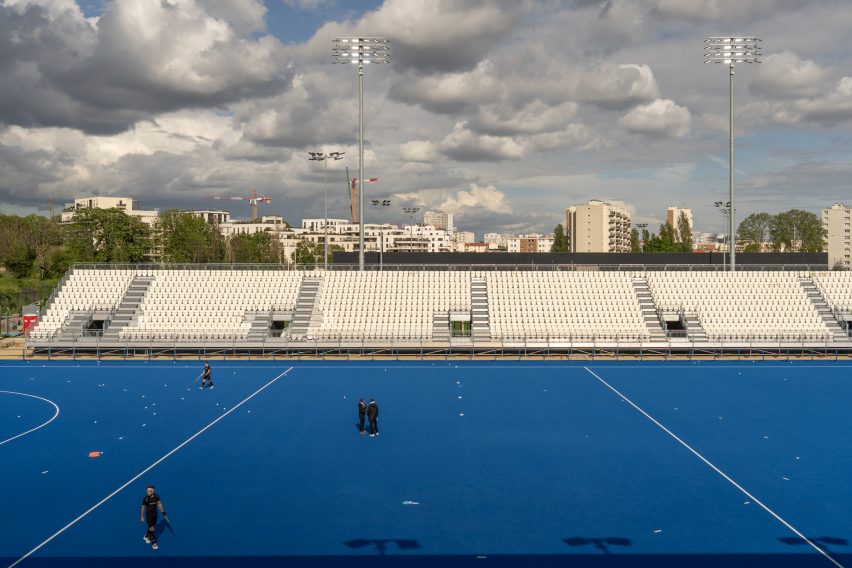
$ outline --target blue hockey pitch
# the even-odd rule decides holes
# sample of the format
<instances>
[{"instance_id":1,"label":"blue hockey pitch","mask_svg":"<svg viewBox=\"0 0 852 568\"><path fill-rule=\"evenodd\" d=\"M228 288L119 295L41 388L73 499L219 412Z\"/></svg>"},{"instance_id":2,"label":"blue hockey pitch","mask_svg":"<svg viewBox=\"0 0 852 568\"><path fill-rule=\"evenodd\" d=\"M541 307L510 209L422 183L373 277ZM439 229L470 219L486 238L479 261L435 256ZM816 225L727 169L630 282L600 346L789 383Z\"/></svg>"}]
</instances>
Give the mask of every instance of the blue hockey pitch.
<instances>
[{"instance_id":1,"label":"blue hockey pitch","mask_svg":"<svg viewBox=\"0 0 852 568\"><path fill-rule=\"evenodd\" d=\"M2 566L451 566L773 566L852 566L852 449L852 364L833 362L564 362L258 362L212 361L215 390L198 390L199 362L171 363L0 363L0 474L4 491L0 554ZM143 542L145 527L138 516L147 484L154 484L171 522L158 525L160 547L156 552ZM380 406L380 437L358 435L356 403L374 397Z\"/></svg>"}]
</instances>

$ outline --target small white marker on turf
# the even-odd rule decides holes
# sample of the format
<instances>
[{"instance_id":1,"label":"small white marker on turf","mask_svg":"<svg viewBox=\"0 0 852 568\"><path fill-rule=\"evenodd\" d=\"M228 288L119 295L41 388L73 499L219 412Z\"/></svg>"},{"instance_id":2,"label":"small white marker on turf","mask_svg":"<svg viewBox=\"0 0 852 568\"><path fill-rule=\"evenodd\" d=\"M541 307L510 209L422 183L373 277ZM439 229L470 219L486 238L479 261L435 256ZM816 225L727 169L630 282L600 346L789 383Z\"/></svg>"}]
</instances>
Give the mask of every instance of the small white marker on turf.
<instances>
[{"instance_id":1,"label":"small white marker on turf","mask_svg":"<svg viewBox=\"0 0 852 568\"><path fill-rule=\"evenodd\" d=\"M657 533L661 533L662 531L661 529L658 529L654 530L655 535Z\"/></svg>"},{"instance_id":2,"label":"small white marker on turf","mask_svg":"<svg viewBox=\"0 0 852 568\"><path fill-rule=\"evenodd\" d=\"M50 471L48 470L44 470L46 471L42 471L41 474L43 475L48 473Z\"/></svg>"}]
</instances>

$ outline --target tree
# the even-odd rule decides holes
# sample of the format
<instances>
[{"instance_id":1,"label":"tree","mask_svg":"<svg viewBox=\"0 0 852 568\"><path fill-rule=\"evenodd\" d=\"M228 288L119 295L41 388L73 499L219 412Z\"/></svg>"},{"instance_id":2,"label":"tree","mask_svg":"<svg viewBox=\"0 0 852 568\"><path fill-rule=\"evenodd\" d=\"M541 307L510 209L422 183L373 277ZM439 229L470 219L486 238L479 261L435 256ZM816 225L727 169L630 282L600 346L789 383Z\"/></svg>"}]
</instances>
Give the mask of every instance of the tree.
<instances>
[{"instance_id":1,"label":"tree","mask_svg":"<svg viewBox=\"0 0 852 568\"><path fill-rule=\"evenodd\" d=\"M565 235L564 228L562 224L558 224L554 230L554 241L550 252L568 252L567 241Z\"/></svg>"},{"instance_id":2,"label":"tree","mask_svg":"<svg viewBox=\"0 0 852 568\"><path fill-rule=\"evenodd\" d=\"M4 255L3 263L10 272L17 278L26 278L32 273L34 260L36 256L33 250L28 247L22 245L11 249Z\"/></svg>"},{"instance_id":3,"label":"tree","mask_svg":"<svg viewBox=\"0 0 852 568\"><path fill-rule=\"evenodd\" d=\"M769 239L771 225L773 216L767 213L753 213L744 219L739 225L737 232L737 242L745 242L745 252L760 252L762 249L762 243L767 242Z\"/></svg>"},{"instance_id":4,"label":"tree","mask_svg":"<svg viewBox=\"0 0 852 568\"><path fill-rule=\"evenodd\" d=\"M641 248L640 237L638 229L632 227L630 235L630 242L631 252L636 253L641 252Z\"/></svg>"},{"instance_id":5,"label":"tree","mask_svg":"<svg viewBox=\"0 0 852 568\"><path fill-rule=\"evenodd\" d=\"M659 235L651 235L650 239L645 241L644 248L644 252L678 252L682 249L675 239L675 231L673 227L667 223L660 226L660 231Z\"/></svg>"},{"instance_id":6,"label":"tree","mask_svg":"<svg viewBox=\"0 0 852 568\"><path fill-rule=\"evenodd\" d=\"M318 257L322 258L321 250L319 253L317 244L306 241L300 241L290 260L299 265L316 264Z\"/></svg>"},{"instance_id":7,"label":"tree","mask_svg":"<svg viewBox=\"0 0 852 568\"><path fill-rule=\"evenodd\" d=\"M181 263L198 263L217 262L223 259L221 255L220 240L214 233L219 233L216 229L207 223L204 219L194 216L191 212L177 209L169 209L160 216L158 224L158 241L161 257L164 262Z\"/></svg>"},{"instance_id":8,"label":"tree","mask_svg":"<svg viewBox=\"0 0 852 568\"><path fill-rule=\"evenodd\" d=\"M770 232L773 250L790 250L798 252L822 252L824 247L825 231L819 218L815 213L802 210L792 209L773 216L770 225Z\"/></svg>"},{"instance_id":9,"label":"tree","mask_svg":"<svg viewBox=\"0 0 852 568\"><path fill-rule=\"evenodd\" d=\"M693 252L693 240L692 229L688 218L685 212L681 211L678 219L677 220L677 242L679 243L681 252Z\"/></svg>"},{"instance_id":10,"label":"tree","mask_svg":"<svg viewBox=\"0 0 852 568\"><path fill-rule=\"evenodd\" d=\"M81 210L76 213L73 224L69 228L67 236L73 260L85 262L127 262L132 263L145 261L151 250L151 239L149 227L136 217L132 217L117 209L103 209L91 208Z\"/></svg>"},{"instance_id":11,"label":"tree","mask_svg":"<svg viewBox=\"0 0 852 568\"><path fill-rule=\"evenodd\" d=\"M230 262L243 263L272 263L279 262L279 247L275 246L278 240L268 232L258 232L253 234L241 234L233 235L228 241L228 259Z\"/></svg>"}]
</instances>

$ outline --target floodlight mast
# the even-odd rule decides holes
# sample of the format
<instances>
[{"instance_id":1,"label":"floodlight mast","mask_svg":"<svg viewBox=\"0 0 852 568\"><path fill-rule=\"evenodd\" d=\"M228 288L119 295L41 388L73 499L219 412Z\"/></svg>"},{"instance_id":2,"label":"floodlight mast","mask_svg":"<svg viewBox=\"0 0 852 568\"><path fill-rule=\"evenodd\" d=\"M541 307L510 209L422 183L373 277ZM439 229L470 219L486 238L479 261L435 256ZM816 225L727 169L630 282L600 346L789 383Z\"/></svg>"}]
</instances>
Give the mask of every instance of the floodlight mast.
<instances>
[{"instance_id":1,"label":"floodlight mast","mask_svg":"<svg viewBox=\"0 0 852 568\"><path fill-rule=\"evenodd\" d=\"M729 216L730 270L735 271L736 246L734 194L734 92L733 87L734 67L736 63L760 63L761 49L759 43L762 39L752 36L746 37L742 36L720 37L708 37L704 42L704 63L729 64L729 186L730 212Z\"/></svg>"},{"instance_id":2,"label":"floodlight mast","mask_svg":"<svg viewBox=\"0 0 852 568\"><path fill-rule=\"evenodd\" d=\"M359 270L364 271L364 157L363 153L364 137L363 106L363 70L365 64L382 64L389 63L389 40L381 37L341 37L333 40L332 54L334 59L334 63L348 63L358 65L359 91L359 170L360 190L358 198L359 202Z\"/></svg>"},{"instance_id":3,"label":"floodlight mast","mask_svg":"<svg viewBox=\"0 0 852 568\"><path fill-rule=\"evenodd\" d=\"M339 160L343 159L344 152L335 151L327 153L319 152L308 152L310 156L307 160L312 161L322 161L324 165L324 245L323 249L324 265L324 270L328 271L328 251L329 247L328 224L328 205L327 198L328 194L327 171L327 166L328 160Z\"/></svg>"}]
</instances>

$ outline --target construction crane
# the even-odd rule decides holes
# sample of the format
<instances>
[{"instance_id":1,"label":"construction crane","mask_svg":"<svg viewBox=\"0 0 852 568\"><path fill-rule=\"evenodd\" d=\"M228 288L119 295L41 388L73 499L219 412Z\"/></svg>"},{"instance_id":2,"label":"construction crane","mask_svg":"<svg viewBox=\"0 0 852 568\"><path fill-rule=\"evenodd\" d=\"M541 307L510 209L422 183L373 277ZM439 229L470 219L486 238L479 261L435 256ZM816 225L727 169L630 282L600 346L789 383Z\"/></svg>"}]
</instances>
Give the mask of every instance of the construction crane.
<instances>
[{"instance_id":1,"label":"construction crane","mask_svg":"<svg viewBox=\"0 0 852 568\"><path fill-rule=\"evenodd\" d=\"M206 196L205 199L214 200L249 201L252 213L252 221L258 218L258 214L257 207L258 203L271 203L272 199L270 197L260 196L257 195L256 190L253 189L250 197L228 196Z\"/></svg>"},{"instance_id":2,"label":"construction crane","mask_svg":"<svg viewBox=\"0 0 852 568\"><path fill-rule=\"evenodd\" d=\"M357 200L358 192L357 184L358 182L357 177L349 178L348 166L346 169L347 188L350 198L350 203L351 223L356 223L357 208L358 198ZM377 182L379 178L369 178L364 180L365 182L372 183Z\"/></svg>"}]
</instances>

